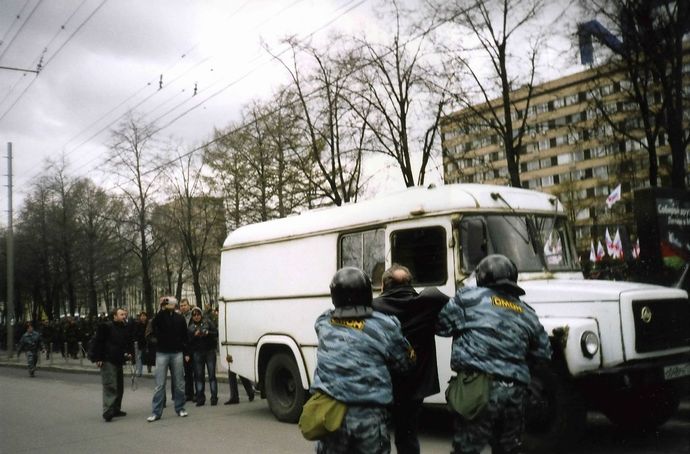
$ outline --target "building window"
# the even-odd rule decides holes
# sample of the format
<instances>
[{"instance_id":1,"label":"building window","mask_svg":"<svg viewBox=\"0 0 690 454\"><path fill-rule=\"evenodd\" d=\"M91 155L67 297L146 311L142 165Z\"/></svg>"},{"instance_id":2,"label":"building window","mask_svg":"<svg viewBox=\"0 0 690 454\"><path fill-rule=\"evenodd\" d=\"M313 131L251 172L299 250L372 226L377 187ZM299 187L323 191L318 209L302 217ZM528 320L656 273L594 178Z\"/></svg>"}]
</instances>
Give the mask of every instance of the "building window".
<instances>
[{"instance_id":1,"label":"building window","mask_svg":"<svg viewBox=\"0 0 690 454\"><path fill-rule=\"evenodd\" d=\"M557 156L557 162L552 165L562 165L567 164L571 162L572 158L570 153L566 154L562 154Z\"/></svg>"},{"instance_id":2,"label":"building window","mask_svg":"<svg viewBox=\"0 0 690 454\"><path fill-rule=\"evenodd\" d=\"M608 173L607 168L606 166L600 166L593 169L593 173L595 177L604 179L608 177Z\"/></svg>"}]
</instances>

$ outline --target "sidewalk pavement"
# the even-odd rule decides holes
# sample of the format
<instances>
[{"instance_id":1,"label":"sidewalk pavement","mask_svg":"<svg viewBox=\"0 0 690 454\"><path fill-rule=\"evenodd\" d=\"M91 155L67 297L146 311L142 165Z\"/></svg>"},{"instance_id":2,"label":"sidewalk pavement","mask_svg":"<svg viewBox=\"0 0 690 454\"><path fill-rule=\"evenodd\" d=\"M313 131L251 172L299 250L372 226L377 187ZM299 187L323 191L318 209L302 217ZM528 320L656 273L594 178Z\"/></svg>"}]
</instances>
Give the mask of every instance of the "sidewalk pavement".
<instances>
[{"instance_id":1,"label":"sidewalk pavement","mask_svg":"<svg viewBox=\"0 0 690 454\"><path fill-rule=\"evenodd\" d=\"M95 364L90 362L87 358L80 356L76 359L64 357L60 354L51 354L48 360L45 353L40 353L37 366L37 370L43 370L76 373L99 374L100 370ZM0 350L0 367L6 367L27 368L27 362L26 353L22 353L19 357L15 352L10 356L6 350ZM217 366L216 373L217 382L228 383L227 371L221 370ZM154 378L153 367L151 372L147 372L145 365L143 369L142 377ZM126 363L124 367L125 375L131 373L130 368L130 363ZM217 365L220 365L220 358L218 358Z\"/></svg>"}]
</instances>

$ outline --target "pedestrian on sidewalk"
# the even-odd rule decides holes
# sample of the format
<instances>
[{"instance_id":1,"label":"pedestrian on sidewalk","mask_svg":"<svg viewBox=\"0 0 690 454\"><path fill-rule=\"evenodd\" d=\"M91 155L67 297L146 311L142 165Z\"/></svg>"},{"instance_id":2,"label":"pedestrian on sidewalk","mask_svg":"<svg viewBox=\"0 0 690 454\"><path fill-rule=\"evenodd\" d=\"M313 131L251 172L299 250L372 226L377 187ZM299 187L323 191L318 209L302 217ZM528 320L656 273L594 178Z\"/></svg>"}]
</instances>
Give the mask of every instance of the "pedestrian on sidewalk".
<instances>
[{"instance_id":1,"label":"pedestrian on sidewalk","mask_svg":"<svg viewBox=\"0 0 690 454\"><path fill-rule=\"evenodd\" d=\"M133 359L134 348L130 330L125 325L126 312L122 308L117 308L111 312L112 321L101 324L97 327L93 346L93 350L90 354L91 358L100 369L103 389L103 419L109 423L114 417L126 416L126 412L121 410L124 388L123 366L125 361Z\"/></svg>"},{"instance_id":2,"label":"pedestrian on sidewalk","mask_svg":"<svg viewBox=\"0 0 690 454\"><path fill-rule=\"evenodd\" d=\"M137 343L138 349L138 355L136 358L136 372L137 376L141 377L143 373L143 366L146 365L149 373L151 372L151 368L153 364L150 358L149 349L147 348L146 333L148 322L148 314L142 310L139 315L137 320L134 324L133 335L134 339Z\"/></svg>"},{"instance_id":3,"label":"pedestrian on sidewalk","mask_svg":"<svg viewBox=\"0 0 690 454\"><path fill-rule=\"evenodd\" d=\"M200 308L194 307L191 311L191 322L188 329L189 343L189 349L192 355L192 360L194 368L196 406L203 406L206 400L205 389L205 369L208 373L212 407L218 404L218 390L216 374L216 361L217 329L211 320L204 318Z\"/></svg>"},{"instance_id":4,"label":"pedestrian on sidewalk","mask_svg":"<svg viewBox=\"0 0 690 454\"><path fill-rule=\"evenodd\" d=\"M152 320L152 334L157 340L155 379L155 387L152 402L152 415L146 419L150 422L156 421L161 418L165 397L165 390L168 366L171 366L171 373L174 386L173 396L176 415L185 418L188 414L185 408L184 369L183 364L184 356L188 356L187 347L187 327L184 317L175 311L177 304L177 298L170 296L160 298L160 310Z\"/></svg>"},{"instance_id":5,"label":"pedestrian on sidewalk","mask_svg":"<svg viewBox=\"0 0 690 454\"><path fill-rule=\"evenodd\" d=\"M34 377L36 366L38 359L38 351L40 350L44 351L42 338L40 333L34 330L33 324L30 322L26 322L26 332L22 335L18 344L18 349L17 356L19 356L23 350L27 352L27 364L30 377Z\"/></svg>"},{"instance_id":6,"label":"pedestrian on sidewalk","mask_svg":"<svg viewBox=\"0 0 690 454\"><path fill-rule=\"evenodd\" d=\"M195 401L195 370L191 357L185 357L183 365L184 369L184 388L186 401ZM179 305L179 312L184 318L187 327L188 329L192 322L191 306L187 298L181 298Z\"/></svg>"}]
</instances>

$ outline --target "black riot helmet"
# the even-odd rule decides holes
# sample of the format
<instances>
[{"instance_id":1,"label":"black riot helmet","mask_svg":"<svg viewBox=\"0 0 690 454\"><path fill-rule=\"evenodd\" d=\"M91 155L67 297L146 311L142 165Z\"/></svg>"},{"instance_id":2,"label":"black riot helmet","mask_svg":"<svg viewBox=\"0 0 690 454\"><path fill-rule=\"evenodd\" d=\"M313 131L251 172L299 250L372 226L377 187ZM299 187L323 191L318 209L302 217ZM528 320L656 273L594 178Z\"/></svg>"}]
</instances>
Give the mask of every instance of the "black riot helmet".
<instances>
[{"instance_id":1,"label":"black riot helmet","mask_svg":"<svg viewBox=\"0 0 690 454\"><path fill-rule=\"evenodd\" d=\"M355 267L344 267L337 271L333 277L330 286L330 292L333 304L335 308L333 316L339 318L361 318L368 317L373 311L372 306L372 286L370 278L361 270Z\"/></svg>"},{"instance_id":2,"label":"black riot helmet","mask_svg":"<svg viewBox=\"0 0 690 454\"><path fill-rule=\"evenodd\" d=\"M518 273L516 265L507 257L499 254L492 254L481 260L476 269L476 277L477 285L479 286L502 290L514 296L520 296L525 294L525 291L517 285L517 281Z\"/></svg>"}]
</instances>

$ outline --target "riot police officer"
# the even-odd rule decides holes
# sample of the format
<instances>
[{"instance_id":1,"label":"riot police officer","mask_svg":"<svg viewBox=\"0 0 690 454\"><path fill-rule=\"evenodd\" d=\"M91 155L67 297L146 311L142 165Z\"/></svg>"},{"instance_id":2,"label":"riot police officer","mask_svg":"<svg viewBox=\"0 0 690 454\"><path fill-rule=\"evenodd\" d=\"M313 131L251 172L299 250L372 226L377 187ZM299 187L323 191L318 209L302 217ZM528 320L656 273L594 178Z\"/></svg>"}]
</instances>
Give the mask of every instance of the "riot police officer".
<instances>
[{"instance_id":1,"label":"riot police officer","mask_svg":"<svg viewBox=\"0 0 690 454\"><path fill-rule=\"evenodd\" d=\"M30 377L35 377L35 371L38 358L38 351L43 349L43 342L41 334L34 330L33 322L26 322L26 332L21 337L18 346L17 356L19 356L22 351L27 351L27 364Z\"/></svg>"},{"instance_id":2,"label":"riot police officer","mask_svg":"<svg viewBox=\"0 0 690 454\"><path fill-rule=\"evenodd\" d=\"M414 352L402 334L399 321L394 317L373 311L372 305L372 288L370 278L358 268L346 267L336 272L330 285L331 298L335 308L326 311L316 320L315 327L318 339L317 364L311 392L320 391L348 405L348 409L340 428L318 441L316 453L390 453L390 438L387 427L389 418L388 407L393 401L391 371L401 372L410 368L414 363Z\"/></svg>"},{"instance_id":3,"label":"riot police officer","mask_svg":"<svg viewBox=\"0 0 690 454\"><path fill-rule=\"evenodd\" d=\"M488 402L472 419L455 414L453 445L453 453L479 453L488 442L494 453L522 453L522 436L524 429L524 401L530 378L529 363L533 360L550 360L551 350L548 337L534 310L518 298L526 292L517 285L518 272L514 263L505 256L496 254L485 257L478 265L476 271L477 287L466 287L459 290L440 312L437 324L437 335L453 338L451 357L451 369L458 373L482 373L489 378Z\"/></svg>"}]
</instances>

